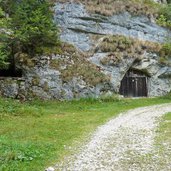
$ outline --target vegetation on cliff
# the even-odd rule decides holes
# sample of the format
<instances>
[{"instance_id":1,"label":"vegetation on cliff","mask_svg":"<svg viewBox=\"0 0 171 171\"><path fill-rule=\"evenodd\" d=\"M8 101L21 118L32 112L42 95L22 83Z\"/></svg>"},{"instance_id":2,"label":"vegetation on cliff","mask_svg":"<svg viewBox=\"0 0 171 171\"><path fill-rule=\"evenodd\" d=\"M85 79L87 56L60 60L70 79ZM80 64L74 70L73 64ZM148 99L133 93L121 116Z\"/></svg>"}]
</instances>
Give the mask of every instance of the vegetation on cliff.
<instances>
[{"instance_id":1,"label":"vegetation on cliff","mask_svg":"<svg viewBox=\"0 0 171 171\"><path fill-rule=\"evenodd\" d=\"M169 3L167 4L162 4L156 3L152 0L126 0L128 1L122 0L78 0L74 0L74 2L79 2L83 3L88 11L93 14L100 14L106 16L111 16L122 12L126 12L126 11L136 16L140 15L144 15L153 20L154 19L156 20L158 24L162 26L167 27L170 29L171 29L171 4L170 6L171 1L170 0L166 1ZM61 2L63 3L68 1L70 0L55 0L55 2Z\"/></svg>"},{"instance_id":2,"label":"vegetation on cliff","mask_svg":"<svg viewBox=\"0 0 171 171\"><path fill-rule=\"evenodd\" d=\"M20 1L16 0L0 0L0 39L0 68L6 68L11 61L14 60L14 55L23 53L27 55L24 56L29 56L33 57L37 54L44 54L42 53L50 54L53 52L59 52L59 48L58 31L53 21L53 15L50 1L51 2L67 2L62 0L49 1L45 0L41 1L33 0L24 0ZM150 0L131 0L127 1L121 0L93 0L95 1L87 0L75 0L75 2L82 2L86 7L89 12L94 13L105 15L111 15L125 11L127 11L135 15L145 15L151 18L153 17L157 19L157 23L162 26L166 27L171 28L171 5L160 5Z\"/></svg>"},{"instance_id":3,"label":"vegetation on cliff","mask_svg":"<svg viewBox=\"0 0 171 171\"><path fill-rule=\"evenodd\" d=\"M169 28L171 31L171 4L167 4L169 5L166 5L161 8L160 7L159 16L157 19L157 23L162 26L165 27Z\"/></svg>"},{"instance_id":4,"label":"vegetation on cliff","mask_svg":"<svg viewBox=\"0 0 171 171\"><path fill-rule=\"evenodd\" d=\"M45 53L45 50L54 47L58 46L59 41L58 38L58 34L56 26L53 22L53 14L51 10L51 7L49 2L45 0L41 1L33 0L27 0L17 1L5 0L0 2L1 7L0 10L0 24L4 27L3 32L7 36L1 37L0 43L1 41L0 53L1 59L0 64L4 67L7 63L7 58L10 62L10 58L14 58L14 55L18 53L25 53L32 57L33 57L37 54L41 54Z\"/></svg>"},{"instance_id":5,"label":"vegetation on cliff","mask_svg":"<svg viewBox=\"0 0 171 171\"><path fill-rule=\"evenodd\" d=\"M150 52L159 53L161 49L162 46L158 43L151 42L147 41L141 41L137 39L129 38L124 36L118 35L114 35L116 36L108 36L104 37L100 44L96 47L96 51L104 52L108 52L108 54L105 58L101 59L101 63L104 65L116 65L125 58L127 59L129 58L133 58L137 60L142 58L145 52Z\"/></svg>"},{"instance_id":6,"label":"vegetation on cliff","mask_svg":"<svg viewBox=\"0 0 171 171\"><path fill-rule=\"evenodd\" d=\"M74 77L83 79L88 85L94 86L98 84L99 83L105 82L109 82L109 78L103 73L98 71L100 71L100 70L97 66L93 64L86 59L89 54L87 53L83 53L77 50L73 45L66 43L61 43L61 54L60 58L52 59L50 62L50 67L59 71L60 71L62 79L65 82L71 81Z\"/></svg>"}]
</instances>

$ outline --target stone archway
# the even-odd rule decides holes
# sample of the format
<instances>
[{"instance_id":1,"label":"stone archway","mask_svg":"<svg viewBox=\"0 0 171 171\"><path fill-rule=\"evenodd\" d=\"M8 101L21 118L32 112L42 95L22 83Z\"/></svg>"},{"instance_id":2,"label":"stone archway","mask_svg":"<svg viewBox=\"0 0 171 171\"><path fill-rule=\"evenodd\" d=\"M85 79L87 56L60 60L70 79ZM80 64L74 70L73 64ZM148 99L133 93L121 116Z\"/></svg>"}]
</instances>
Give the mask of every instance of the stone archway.
<instances>
[{"instance_id":1,"label":"stone archway","mask_svg":"<svg viewBox=\"0 0 171 171\"><path fill-rule=\"evenodd\" d=\"M119 92L120 94L126 97L147 97L148 95L148 90L147 86L148 78L143 72L135 70L129 70L125 75L121 82L121 84Z\"/></svg>"}]
</instances>

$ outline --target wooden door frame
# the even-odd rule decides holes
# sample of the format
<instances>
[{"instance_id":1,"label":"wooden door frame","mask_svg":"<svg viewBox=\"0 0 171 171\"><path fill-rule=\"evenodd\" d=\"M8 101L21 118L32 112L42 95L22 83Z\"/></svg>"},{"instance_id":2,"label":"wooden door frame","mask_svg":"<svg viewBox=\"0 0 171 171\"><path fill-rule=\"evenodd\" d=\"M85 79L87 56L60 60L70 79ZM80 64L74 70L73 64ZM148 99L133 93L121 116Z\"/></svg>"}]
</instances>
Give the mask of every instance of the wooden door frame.
<instances>
[{"instance_id":1,"label":"wooden door frame","mask_svg":"<svg viewBox=\"0 0 171 171\"><path fill-rule=\"evenodd\" d=\"M119 93L125 97L148 97L148 76L143 73L142 71L132 70L128 70L127 72L121 81L119 92ZM133 83L134 81L135 83L135 84ZM141 86L138 85L142 84L141 85Z\"/></svg>"}]
</instances>

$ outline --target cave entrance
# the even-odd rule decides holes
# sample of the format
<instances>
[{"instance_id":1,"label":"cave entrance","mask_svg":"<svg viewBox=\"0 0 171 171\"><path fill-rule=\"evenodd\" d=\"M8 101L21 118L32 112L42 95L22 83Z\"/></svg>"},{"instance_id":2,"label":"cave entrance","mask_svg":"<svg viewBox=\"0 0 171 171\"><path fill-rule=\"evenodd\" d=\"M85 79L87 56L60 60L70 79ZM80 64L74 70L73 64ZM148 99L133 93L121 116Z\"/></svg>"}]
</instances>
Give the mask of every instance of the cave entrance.
<instances>
[{"instance_id":1,"label":"cave entrance","mask_svg":"<svg viewBox=\"0 0 171 171\"><path fill-rule=\"evenodd\" d=\"M11 63L7 69L0 69L0 77L22 77L22 70L21 69L17 69L13 63Z\"/></svg>"},{"instance_id":2,"label":"cave entrance","mask_svg":"<svg viewBox=\"0 0 171 171\"><path fill-rule=\"evenodd\" d=\"M125 97L146 97L148 96L148 92L147 85L148 78L143 72L134 70L129 70L125 75L121 82L120 91L119 89L120 94L124 96Z\"/></svg>"}]
</instances>

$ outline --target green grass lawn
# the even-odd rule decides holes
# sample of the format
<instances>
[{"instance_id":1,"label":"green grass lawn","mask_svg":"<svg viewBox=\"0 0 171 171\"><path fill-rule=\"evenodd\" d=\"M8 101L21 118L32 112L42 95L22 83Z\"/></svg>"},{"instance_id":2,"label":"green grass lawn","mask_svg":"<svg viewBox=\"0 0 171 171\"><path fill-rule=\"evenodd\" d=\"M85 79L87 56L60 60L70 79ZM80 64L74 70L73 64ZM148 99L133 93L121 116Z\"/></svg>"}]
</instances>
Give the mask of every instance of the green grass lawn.
<instances>
[{"instance_id":1,"label":"green grass lawn","mask_svg":"<svg viewBox=\"0 0 171 171\"><path fill-rule=\"evenodd\" d=\"M163 120L161 123L159 131L160 132L162 133L162 140L169 143L169 141L171 146L171 113L167 113L169 114L164 115Z\"/></svg>"},{"instance_id":2,"label":"green grass lawn","mask_svg":"<svg viewBox=\"0 0 171 171\"><path fill-rule=\"evenodd\" d=\"M170 166L167 170L170 170L171 167L171 137L171 113L166 113L168 114L164 115L160 123L160 126L158 127L157 134L155 141L155 143L157 151L159 157L158 158L158 162L160 165L159 171L160 170L166 170L166 167L168 165Z\"/></svg>"},{"instance_id":3,"label":"green grass lawn","mask_svg":"<svg viewBox=\"0 0 171 171\"><path fill-rule=\"evenodd\" d=\"M53 101L36 101L23 103L8 99L0 99L0 171L39 171L49 166L54 164L65 156L68 152L65 147L76 145L76 142L83 142L90 133L96 128L121 112L130 109L142 106L171 102L168 98L155 98L149 99L143 98L145 99L125 99L121 100L115 99L108 99L98 100L90 99L84 100L63 102Z\"/></svg>"}]
</instances>

